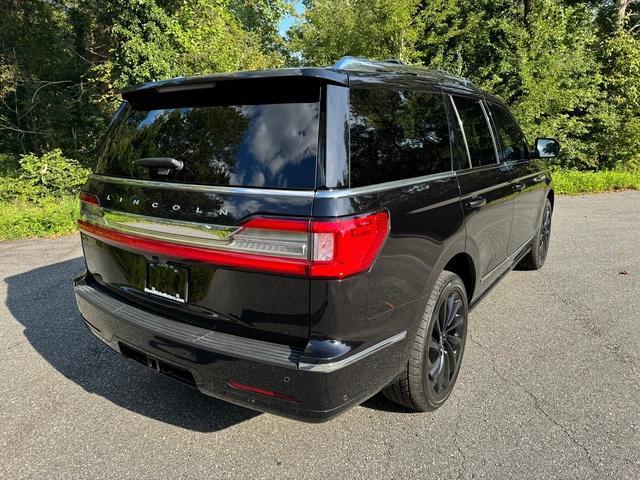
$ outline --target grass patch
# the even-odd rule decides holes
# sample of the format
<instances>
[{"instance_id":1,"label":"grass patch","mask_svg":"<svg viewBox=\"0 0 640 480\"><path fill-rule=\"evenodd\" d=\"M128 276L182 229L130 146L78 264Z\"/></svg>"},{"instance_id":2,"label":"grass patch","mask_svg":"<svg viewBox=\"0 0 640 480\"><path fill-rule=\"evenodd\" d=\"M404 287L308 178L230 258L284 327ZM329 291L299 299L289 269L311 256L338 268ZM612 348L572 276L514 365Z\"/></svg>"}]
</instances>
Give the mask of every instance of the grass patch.
<instances>
[{"instance_id":1,"label":"grass patch","mask_svg":"<svg viewBox=\"0 0 640 480\"><path fill-rule=\"evenodd\" d=\"M557 170L552 173L555 192L559 194L574 195L580 194L632 189L636 190L640 190L640 172L614 171L585 172L569 170Z\"/></svg>"},{"instance_id":2,"label":"grass patch","mask_svg":"<svg viewBox=\"0 0 640 480\"><path fill-rule=\"evenodd\" d=\"M45 198L35 203L18 200L0 202L0 240L10 240L37 237L45 237L56 236L76 232L76 222L79 212L79 203L77 197L63 197L61 198Z\"/></svg>"}]
</instances>

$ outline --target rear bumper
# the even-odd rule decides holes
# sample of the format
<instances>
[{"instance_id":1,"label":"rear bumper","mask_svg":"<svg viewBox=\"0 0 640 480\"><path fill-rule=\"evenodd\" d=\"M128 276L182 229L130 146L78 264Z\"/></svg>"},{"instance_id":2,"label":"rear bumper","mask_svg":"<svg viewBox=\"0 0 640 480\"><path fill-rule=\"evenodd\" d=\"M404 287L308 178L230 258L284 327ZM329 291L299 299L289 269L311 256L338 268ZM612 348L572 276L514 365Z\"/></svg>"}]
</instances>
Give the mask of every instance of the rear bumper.
<instances>
[{"instance_id":1,"label":"rear bumper","mask_svg":"<svg viewBox=\"0 0 640 480\"><path fill-rule=\"evenodd\" d=\"M79 309L90 331L111 348L160 372L194 386L205 394L253 409L277 414L300 420L318 422L327 420L374 395L400 373L406 354L406 332L400 332L369 345L363 345L345 355L335 358L314 358L299 348L226 334L169 319L139 308L104 290L82 276L75 280L75 293ZM231 384L255 387L262 392L277 392L276 397L238 389Z\"/></svg>"}]
</instances>

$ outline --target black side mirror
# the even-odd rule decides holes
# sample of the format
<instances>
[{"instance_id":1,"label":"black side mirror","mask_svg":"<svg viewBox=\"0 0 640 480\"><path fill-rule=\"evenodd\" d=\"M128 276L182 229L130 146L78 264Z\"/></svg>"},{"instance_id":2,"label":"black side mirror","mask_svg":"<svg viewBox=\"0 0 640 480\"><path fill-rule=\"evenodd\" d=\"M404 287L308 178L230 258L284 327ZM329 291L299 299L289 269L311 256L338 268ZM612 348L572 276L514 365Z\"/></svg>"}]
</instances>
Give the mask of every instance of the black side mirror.
<instances>
[{"instance_id":1,"label":"black side mirror","mask_svg":"<svg viewBox=\"0 0 640 480\"><path fill-rule=\"evenodd\" d=\"M538 158L552 158L557 157L560 151L560 145L556 139L550 138L537 138L535 144L537 154Z\"/></svg>"}]
</instances>

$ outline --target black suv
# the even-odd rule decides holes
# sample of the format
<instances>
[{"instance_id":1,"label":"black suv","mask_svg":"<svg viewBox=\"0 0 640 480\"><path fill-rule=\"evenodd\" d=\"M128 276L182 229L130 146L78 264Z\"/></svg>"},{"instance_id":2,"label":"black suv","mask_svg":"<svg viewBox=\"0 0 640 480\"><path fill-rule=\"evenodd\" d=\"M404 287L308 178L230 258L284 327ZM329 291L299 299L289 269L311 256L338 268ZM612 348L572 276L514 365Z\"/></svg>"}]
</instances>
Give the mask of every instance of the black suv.
<instances>
[{"instance_id":1,"label":"black suv","mask_svg":"<svg viewBox=\"0 0 640 480\"><path fill-rule=\"evenodd\" d=\"M324 421L383 390L390 399L422 412L440 407L452 391L463 356L469 311L514 265L540 269L547 254L554 197L550 176L539 159L556 155L560 146L554 139L539 139L531 150L516 122L499 100L477 89L468 80L392 62L345 57L332 67L287 69L182 78L152 83L123 92L123 101L110 127L96 169L81 193L80 229L87 269L75 282L76 301L90 331L121 354L210 395L248 407L310 421Z\"/></svg>"}]
</instances>

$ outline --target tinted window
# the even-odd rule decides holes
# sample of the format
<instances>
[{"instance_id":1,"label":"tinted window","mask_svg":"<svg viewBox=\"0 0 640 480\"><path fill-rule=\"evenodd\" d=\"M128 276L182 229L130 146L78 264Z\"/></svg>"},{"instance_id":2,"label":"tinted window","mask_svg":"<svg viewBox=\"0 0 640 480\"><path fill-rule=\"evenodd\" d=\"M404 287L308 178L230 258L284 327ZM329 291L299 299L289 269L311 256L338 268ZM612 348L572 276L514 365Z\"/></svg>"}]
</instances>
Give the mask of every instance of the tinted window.
<instances>
[{"instance_id":1,"label":"tinted window","mask_svg":"<svg viewBox=\"0 0 640 480\"><path fill-rule=\"evenodd\" d=\"M130 106L121 112L108 136L97 167L97 173L140 178L165 178L150 168L136 167L131 163L136 159L151 157L171 157L184 162L184 169L170 174L169 180L217 185L294 188L314 188L318 140L319 106L318 101L301 103L274 103L194 106L137 110Z\"/></svg>"},{"instance_id":2,"label":"tinted window","mask_svg":"<svg viewBox=\"0 0 640 480\"><path fill-rule=\"evenodd\" d=\"M463 127L471 159L472 166L492 165L496 163L496 159L494 146L490 130L479 100L465 97L454 97L454 101Z\"/></svg>"},{"instance_id":3,"label":"tinted window","mask_svg":"<svg viewBox=\"0 0 640 480\"><path fill-rule=\"evenodd\" d=\"M380 183L432 174L451 170L451 160L447 119L442 95L422 92L397 91L372 89L352 89L350 93L350 144L351 186L360 186Z\"/></svg>"},{"instance_id":4,"label":"tinted window","mask_svg":"<svg viewBox=\"0 0 640 480\"><path fill-rule=\"evenodd\" d=\"M528 151L526 145L526 141L519 127L511 115L502 107L490 103L489 108L497 133L497 139L499 143L499 153L503 162L520 160L528 158Z\"/></svg>"}]
</instances>

